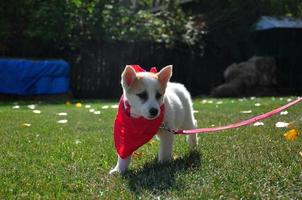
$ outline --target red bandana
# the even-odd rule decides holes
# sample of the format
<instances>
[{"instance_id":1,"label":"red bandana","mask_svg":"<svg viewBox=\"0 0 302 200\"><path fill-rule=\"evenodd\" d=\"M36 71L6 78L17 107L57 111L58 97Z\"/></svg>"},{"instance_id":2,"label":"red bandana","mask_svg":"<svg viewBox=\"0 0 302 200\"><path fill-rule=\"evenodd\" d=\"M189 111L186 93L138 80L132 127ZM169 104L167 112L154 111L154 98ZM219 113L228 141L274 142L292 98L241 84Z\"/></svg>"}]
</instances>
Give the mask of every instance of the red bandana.
<instances>
[{"instance_id":1,"label":"red bandana","mask_svg":"<svg viewBox=\"0 0 302 200\"><path fill-rule=\"evenodd\" d=\"M130 106L127 102L124 102L123 96L122 96L119 103L118 113L117 113L114 125L114 137L115 147L120 157L124 159L131 155L133 152L153 138L153 137L157 132L163 121L164 115L164 105L160 106L161 112L160 110L160 115L156 118L152 120L147 119L143 117L135 118L131 117L130 112ZM132 65L136 72L143 72L144 70L137 65ZM157 73L156 68L151 68L150 72ZM125 109L125 103L127 104Z\"/></svg>"}]
</instances>

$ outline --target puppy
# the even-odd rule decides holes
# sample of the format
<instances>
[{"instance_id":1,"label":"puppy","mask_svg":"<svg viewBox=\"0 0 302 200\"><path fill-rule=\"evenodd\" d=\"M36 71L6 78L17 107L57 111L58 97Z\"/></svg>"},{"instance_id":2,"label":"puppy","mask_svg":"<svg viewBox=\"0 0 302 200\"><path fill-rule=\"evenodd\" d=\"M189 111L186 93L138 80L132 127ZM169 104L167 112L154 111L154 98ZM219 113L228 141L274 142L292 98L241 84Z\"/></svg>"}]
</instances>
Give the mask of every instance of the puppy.
<instances>
[{"instance_id":1,"label":"puppy","mask_svg":"<svg viewBox=\"0 0 302 200\"><path fill-rule=\"evenodd\" d=\"M109 173L123 172L127 170L131 160L132 153L138 148L149 141L156 133L160 141L160 147L158 157L160 163L168 161L172 159L172 150L174 138L174 134L164 129L159 128L163 123L168 128L172 130L183 129L192 129L196 128L196 121L193 115L192 102L190 94L182 84L169 82L172 75L172 65L164 67L159 73L153 67L150 72L146 72L137 65L127 65L124 70L121 76L121 83L123 90L123 95L119 104L119 110L115 121L114 134L115 146L118 153L118 160L116 165ZM197 136L195 134L187 136L187 142L191 148L195 148L197 144Z\"/></svg>"}]
</instances>

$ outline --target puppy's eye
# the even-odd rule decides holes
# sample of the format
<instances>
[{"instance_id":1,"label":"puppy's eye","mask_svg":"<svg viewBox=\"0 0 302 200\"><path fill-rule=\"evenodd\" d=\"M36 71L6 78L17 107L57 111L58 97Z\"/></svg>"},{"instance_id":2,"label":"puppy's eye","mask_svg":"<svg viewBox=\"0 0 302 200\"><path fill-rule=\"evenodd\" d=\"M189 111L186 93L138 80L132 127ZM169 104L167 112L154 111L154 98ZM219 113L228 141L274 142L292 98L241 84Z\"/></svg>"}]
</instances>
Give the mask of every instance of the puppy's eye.
<instances>
[{"instance_id":1,"label":"puppy's eye","mask_svg":"<svg viewBox=\"0 0 302 200\"><path fill-rule=\"evenodd\" d=\"M158 92L156 94L156 99L160 99L162 96L162 94Z\"/></svg>"},{"instance_id":2,"label":"puppy's eye","mask_svg":"<svg viewBox=\"0 0 302 200\"><path fill-rule=\"evenodd\" d=\"M148 97L148 95L146 91L141 92L143 93L136 94L138 97L144 101L146 101Z\"/></svg>"}]
</instances>

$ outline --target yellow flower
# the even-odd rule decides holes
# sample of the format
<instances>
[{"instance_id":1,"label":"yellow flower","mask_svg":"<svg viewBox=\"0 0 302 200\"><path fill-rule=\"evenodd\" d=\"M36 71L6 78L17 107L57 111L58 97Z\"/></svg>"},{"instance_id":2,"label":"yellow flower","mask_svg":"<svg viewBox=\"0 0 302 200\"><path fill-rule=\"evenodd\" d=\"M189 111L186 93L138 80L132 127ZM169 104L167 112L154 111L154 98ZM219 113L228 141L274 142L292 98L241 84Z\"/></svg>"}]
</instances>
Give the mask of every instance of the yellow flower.
<instances>
[{"instance_id":1,"label":"yellow flower","mask_svg":"<svg viewBox=\"0 0 302 200\"><path fill-rule=\"evenodd\" d=\"M288 131L284 134L285 139L289 141L293 141L293 140L297 139L297 138L299 135L299 131L296 129L294 128Z\"/></svg>"},{"instance_id":2,"label":"yellow flower","mask_svg":"<svg viewBox=\"0 0 302 200\"><path fill-rule=\"evenodd\" d=\"M74 105L78 108L82 107L82 104L81 103L77 103Z\"/></svg>"},{"instance_id":3,"label":"yellow flower","mask_svg":"<svg viewBox=\"0 0 302 200\"><path fill-rule=\"evenodd\" d=\"M67 102L66 100L65 105L70 105L71 104L68 100Z\"/></svg>"}]
</instances>

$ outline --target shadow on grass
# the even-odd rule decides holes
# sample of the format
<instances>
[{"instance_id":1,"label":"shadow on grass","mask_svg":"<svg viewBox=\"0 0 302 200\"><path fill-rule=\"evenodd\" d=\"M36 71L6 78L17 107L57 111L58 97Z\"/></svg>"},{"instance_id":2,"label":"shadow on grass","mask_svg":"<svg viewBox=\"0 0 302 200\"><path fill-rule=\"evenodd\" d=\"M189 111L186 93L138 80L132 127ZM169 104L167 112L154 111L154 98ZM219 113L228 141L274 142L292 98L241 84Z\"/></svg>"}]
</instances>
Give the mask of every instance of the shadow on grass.
<instances>
[{"instance_id":1,"label":"shadow on grass","mask_svg":"<svg viewBox=\"0 0 302 200\"><path fill-rule=\"evenodd\" d=\"M138 194L143 190L147 190L153 194L159 194L164 192L172 188L175 189L180 189L184 187L182 183L176 182L176 177L177 173L198 168L201 164L201 154L197 151L192 151L185 156L164 164L160 164L155 160L151 162L145 164L143 168L139 170L135 171L129 171L122 177L128 181L129 189L133 192Z\"/></svg>"}]
</instances>

